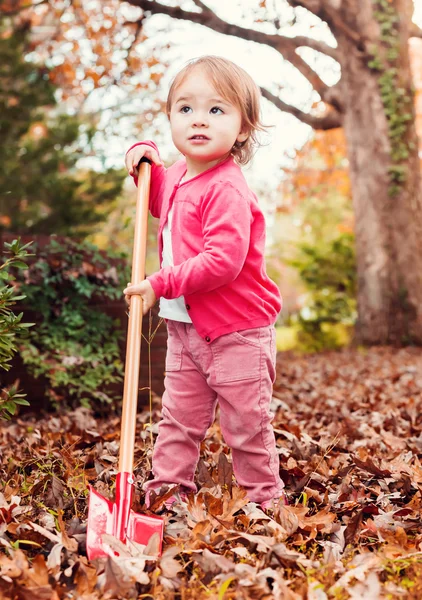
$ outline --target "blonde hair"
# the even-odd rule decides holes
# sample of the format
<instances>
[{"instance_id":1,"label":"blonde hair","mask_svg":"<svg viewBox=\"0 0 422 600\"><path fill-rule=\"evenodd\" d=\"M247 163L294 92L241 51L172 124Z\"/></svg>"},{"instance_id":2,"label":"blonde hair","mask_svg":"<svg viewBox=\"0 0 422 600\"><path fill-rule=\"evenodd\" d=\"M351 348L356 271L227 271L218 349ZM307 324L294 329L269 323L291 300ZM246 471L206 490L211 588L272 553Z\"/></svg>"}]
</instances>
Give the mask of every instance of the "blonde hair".
<instances>
[{"instance_id":1,"label":"blonde hair","mask_svg":"<svg viewBox=\"0 0 422 600\"><path fill-rule=\"evenodd\" d=\"M209 55L200 57L191 61L176 75L171 84L167 100L166 111L169 117L174 98L175 91L194 70L199 67L203 69L218 93L226 100L240 110L242 122L242 131L249 135L244 142L235 142L231 154L238 163L244 165L248 163L252 157L256 148L260 145L256 134L267 129L261 122L260 109L260 101L261 95L260 90L251 77L246 71L229 60L221 57Z\"/></svg>"}]
</instances>

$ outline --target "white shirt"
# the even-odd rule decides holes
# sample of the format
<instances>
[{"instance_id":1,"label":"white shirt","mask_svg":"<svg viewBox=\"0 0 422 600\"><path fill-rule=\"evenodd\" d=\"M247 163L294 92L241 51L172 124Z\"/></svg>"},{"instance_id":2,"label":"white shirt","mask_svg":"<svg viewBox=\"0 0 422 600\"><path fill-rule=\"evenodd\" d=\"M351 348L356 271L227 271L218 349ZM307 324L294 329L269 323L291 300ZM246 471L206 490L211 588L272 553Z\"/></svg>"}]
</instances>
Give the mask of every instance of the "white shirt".
<instances>
[{"instance_id":1,"label":"white shirt","mask_svg":"<svg viewBox=\"0 0 422 600\"><path fill-rule=\"evenodd\" d=\"M160 299L160 307L159 316L166 319L188 323L192 323L185 306L184 296L183 295L175 299L166 299L162 297ZM171 236L173 206L169 212L167 222L164 227L162 232L163 240L162 265L163 267L170 266L174 266Z\"/></svg>"}]
</instances>

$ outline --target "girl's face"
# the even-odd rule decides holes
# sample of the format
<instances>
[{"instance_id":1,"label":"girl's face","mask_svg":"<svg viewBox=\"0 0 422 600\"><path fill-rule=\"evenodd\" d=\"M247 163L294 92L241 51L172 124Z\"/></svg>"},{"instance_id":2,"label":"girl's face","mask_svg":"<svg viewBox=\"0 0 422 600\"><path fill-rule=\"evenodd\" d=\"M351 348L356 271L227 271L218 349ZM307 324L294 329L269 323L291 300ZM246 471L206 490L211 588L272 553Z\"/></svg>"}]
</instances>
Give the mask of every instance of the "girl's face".
<instances>
[{"instance_id":1,"label":"girl's face","mask_svg":"<svg viewBox=\"0 0 422 600\"><path fill-rule=\"evenodd\" d=\"M173 141L178 150L186 157L188 176L192 177L217 164L228 157L235 142L241 142L247 139L248 135L242 131L242 122L240 110L223 98L214 88L201 68L197 68L176 88L173 102L169 116Z\"/></svg>"}]
</instances>

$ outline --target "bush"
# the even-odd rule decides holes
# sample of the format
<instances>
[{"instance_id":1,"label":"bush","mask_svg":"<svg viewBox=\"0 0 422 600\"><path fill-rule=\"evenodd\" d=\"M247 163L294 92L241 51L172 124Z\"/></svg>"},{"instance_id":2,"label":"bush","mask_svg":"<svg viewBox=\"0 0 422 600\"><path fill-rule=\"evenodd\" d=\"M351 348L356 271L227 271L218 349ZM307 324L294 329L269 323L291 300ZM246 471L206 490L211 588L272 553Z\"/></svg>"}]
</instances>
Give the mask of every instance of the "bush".
<instances>
[{"instance_id":1,"label":"bush","mask_svg":"<svg viewBox=\"0 0 422 600\"><path fill-rule=\"evenodd\" d=\"M10 254L0 266L0 368L6 371L10 369L12 359L16 352L19 343L27 334L27 330L34 324L22 322L23 313L15 314L13 308L16 303L24 299L25 295L18 293L16 287L9 284L16 279L11 271L28 268L23 259L31 255L26 251L30 243L22 246L20 240L15 240L10 243L5 243L5 254ZM13 385L9 388L0 388L0 419L10 419L11 415L15 414L18 405L28 405L24 394L19 393L17 386Z\"/></svg>"},{"instance_id":2,"label":"bush","mask_svg":"<svg viewBox=\"0 0 422 600\"><path fill-rule=\"evenodd\" d=\"M125 169L104 168L100 171L80 168L78 161L95 153L97 160L105 160L96 144L97 120L83 111L72 114L57 102L60 89L54 82L50 70L52 65L42 64L42 52L34 52L31 27L26 19L6 17L0 10L0 228L28 234L52 232L82 237L96 231L99 224L105 221L122 189L126 174Z\"/></svg>"},{"instance_id":3,"label":"bush","mask_svg":"<svg viewBox=\"0 0 422 600\"><path fill-rule=\"evenodd\" d=\"M122 291L128 280L128 270L125 262L121 259L116 268L116 255L102 253L94 246L86 242L79 243L69 239L62 241L53 238L46 246L37 252L37 259L24 274L21 280L21 290L26 295L28 303L40 318L36 333L30 335L28 340L20 347L20 354L30 374L36 377L43 377L47 382L47 396L56 407L60 405L73 406L77 405L90 406L93 400L110 403L115 399L116 387L123 379L123 367L120 357L119 341L123 334L115 320L93 305L96 299L114 300L122 298Z\"/></svg>"},{"instance_id":4,"label":"bush","mask_svg":"<svg viewBox=\"0 0 422 600\"><path fill-rule=\"evenodd\" d=\"M301 278L308 290L308 304L293 318L299 327L299 342L309 350L316 351L323 349L336 348L344 343L344 326L352 327L356 319L356 287L357 283L356 274L354 239L353 233L342 233L336 238L326 243L322 242L313 245L309 244L303 244L299 245L300 256L289 263L298 270Z\"/></svg>"}]
</instances>

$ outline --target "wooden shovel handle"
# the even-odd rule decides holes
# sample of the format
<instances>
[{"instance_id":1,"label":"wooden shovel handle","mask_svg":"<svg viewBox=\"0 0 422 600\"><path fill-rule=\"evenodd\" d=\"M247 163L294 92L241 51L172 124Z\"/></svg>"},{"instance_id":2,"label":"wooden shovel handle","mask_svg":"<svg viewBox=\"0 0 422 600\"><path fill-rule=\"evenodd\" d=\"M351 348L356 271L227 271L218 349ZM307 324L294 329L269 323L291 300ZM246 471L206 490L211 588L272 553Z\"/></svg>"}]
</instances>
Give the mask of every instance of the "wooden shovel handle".
<instances>
[{"instance_id":1,"label":"wooden shovel handle","mask_svg":"<svg viewBox=\"0 0 422 600\"><path fill-rule=\"evenodd\" d=\"M132 473L134 452L139 375L142 332L142 323L143 309L141 295L132 295L131 299L126 350L124 385L119 460L119 472ZM131 283L136 285L145 279L145 270L146 250L151 164L149 160L144 158L140 161L137 194L132 268Z\"/></svg>"}]
</instances>

